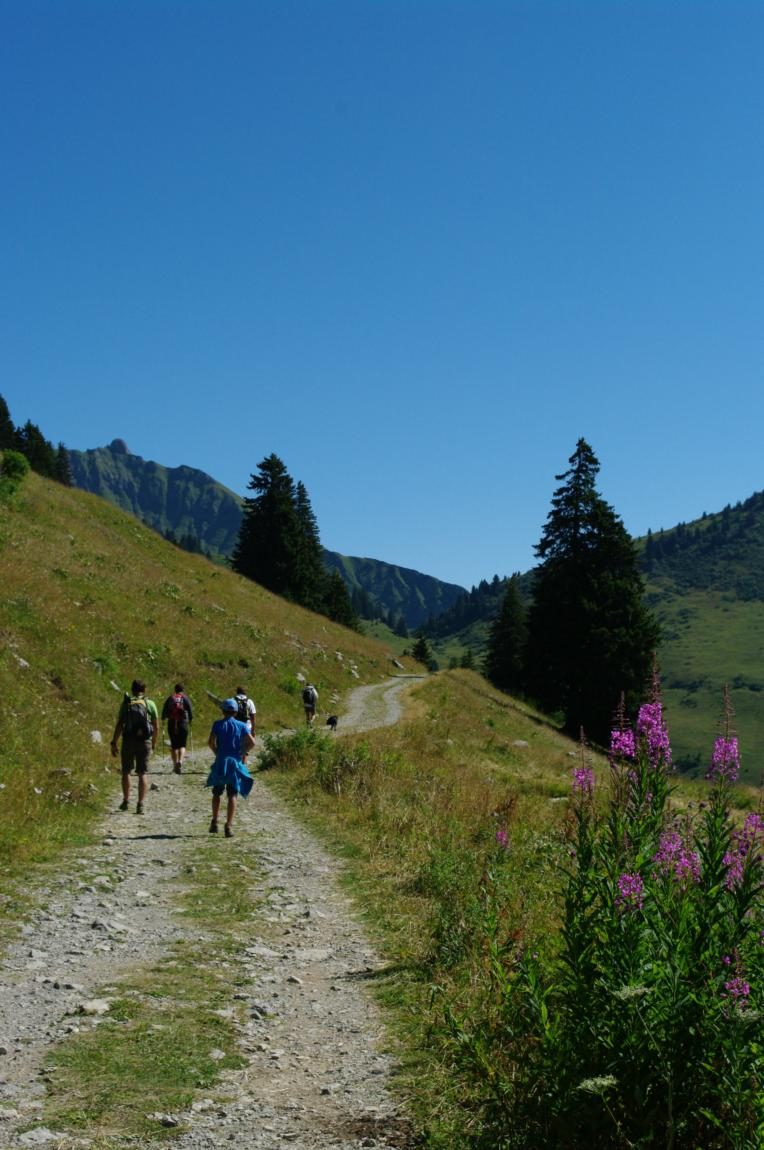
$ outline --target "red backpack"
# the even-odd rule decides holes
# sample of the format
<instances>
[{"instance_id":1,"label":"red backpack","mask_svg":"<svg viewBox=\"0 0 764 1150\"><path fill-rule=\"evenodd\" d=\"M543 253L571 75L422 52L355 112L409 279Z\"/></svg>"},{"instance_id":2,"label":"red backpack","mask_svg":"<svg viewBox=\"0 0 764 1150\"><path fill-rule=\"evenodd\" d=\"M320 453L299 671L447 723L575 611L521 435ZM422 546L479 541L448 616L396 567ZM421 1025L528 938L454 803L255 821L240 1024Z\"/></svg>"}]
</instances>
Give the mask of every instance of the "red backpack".
<instances>
[{"instance_id":1,"label":"red backpack","mask_svg":"<svg viewBox=\"0 0 764 1150\"><path fill-rule=\"evenodd\" d=\"M167 716L170 721L179 722L186 720L186 715L185 698L183 694L174 693L171 697Z\"/></svg>"}]
</instances>

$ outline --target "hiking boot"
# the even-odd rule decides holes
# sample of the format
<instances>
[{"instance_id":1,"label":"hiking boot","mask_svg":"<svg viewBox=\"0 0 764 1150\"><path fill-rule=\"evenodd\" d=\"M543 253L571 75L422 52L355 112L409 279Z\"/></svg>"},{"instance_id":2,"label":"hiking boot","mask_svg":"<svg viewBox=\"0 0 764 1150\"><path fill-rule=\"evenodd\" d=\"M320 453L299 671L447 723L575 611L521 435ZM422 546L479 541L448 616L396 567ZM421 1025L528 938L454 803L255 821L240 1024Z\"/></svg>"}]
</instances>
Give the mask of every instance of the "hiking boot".
<instances>
[{"instance_id":1,"label":"hiking boot","mask_svg":"<svg viewBox=\"0 0 764 1150\"><path fill-rule=\"evenodd\" d=\"M234 833L232 828L229 824L225 824L224 830L225 838L229 838L233 837L233 833Z\"/></svg>"},{"instance_id":2,"label":"hiking boot","mask_svg":"<svg viewBox=\"0 0 764 1150\"><path fill-rule=\"evenodd\" d=\"M213 819L210 824L209 829L209 833L215 834L218 833L218 825L217 821Z\"/></svg>"},{"instance_id":3,"label":"hiking boot","mask_svg":"<svg viewBox=\"0 0 764 1150\"><path fill-rule=\"evenodd\" d=\"M144 813L144 805L142 802L138 802L136 806L136 814L141 815Z\"/></svg>"},{"instance_id":4,"label":"hiking boot","mask_svg":"<svg viewBox=\"0 0 764 1150\"><path fill-rule=\"evenodd\" d=\"M180 765L176 764L175 766L174 764L173 770L174 774L179 775L182 773L182 769Z\"/></svg>"},{"instance_id":5,"label":"hiking boot","mask_svg":"<svg viewBox=\"0 0 764 1150\"><path fill-rule=\"evenodd\" d=\"M123 800L118 809L123 812L128 810L129 805L127 800Z\"/></svg>"}]
</instances>

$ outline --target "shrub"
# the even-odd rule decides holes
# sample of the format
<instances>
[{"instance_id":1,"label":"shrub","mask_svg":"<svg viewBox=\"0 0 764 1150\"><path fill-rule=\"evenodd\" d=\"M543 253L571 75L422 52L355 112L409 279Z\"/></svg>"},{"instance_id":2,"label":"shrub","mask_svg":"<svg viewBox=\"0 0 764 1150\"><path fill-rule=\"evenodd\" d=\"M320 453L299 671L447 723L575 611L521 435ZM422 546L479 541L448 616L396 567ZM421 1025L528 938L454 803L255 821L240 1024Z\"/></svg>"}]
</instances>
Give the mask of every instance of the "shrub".
<instances>
[{"instance_id":1,"label":"shrub","mask_svg":"<svg viewBox=\"0 0 764 1150\"><path fill-rule=\"evenodd\" d=\"M21 453L11 450L5 450L0 465L0 501L7 501L13 497L31 468L27 460Z\"/></svg>"}]
</instances>

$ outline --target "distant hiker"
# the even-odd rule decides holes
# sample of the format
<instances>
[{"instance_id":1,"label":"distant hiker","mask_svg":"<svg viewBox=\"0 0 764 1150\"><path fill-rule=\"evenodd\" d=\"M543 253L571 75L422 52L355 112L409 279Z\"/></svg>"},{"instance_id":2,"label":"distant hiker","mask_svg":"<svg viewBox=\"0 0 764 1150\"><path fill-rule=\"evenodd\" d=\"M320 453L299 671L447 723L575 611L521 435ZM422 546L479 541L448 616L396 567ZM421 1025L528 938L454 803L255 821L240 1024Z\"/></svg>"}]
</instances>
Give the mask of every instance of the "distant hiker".
<instances>
[{"instance_id":1,"label":"distant hiker","mask_svg":"<svg viewBox=\"0 0 764 1150\"><path fill-rule=\"evenodd\" d=\"M237 718L246 724L249 731L254 737L256 726L256 708L252 699L248 697L246 691L242 686L238 686L235 691L235 698L237 705Z\"/></svg>"},{"instance_id":2,"label":"distant hiker","mask_svg":"<svg viewBox=\"0 0 764 1150\"><path fill-rule=\"evenodd\" d=\"M189 726L193 718L191 703L181 683L176 683L173 694L168 697L163 706L161 717L163 721L167 721L168 735L171 747L171 756L174 773L181 774L183 761L185 754L189 731Z\"/></svg>"},{"instance_id":3,"label":"distant hiker","mask_svg":"<svg viewBox=\"0 0 764 1150\"><path fill-rule=\"evenodd\" d=\"M235 697L237 705L237 717L240 721L245 723L249 731L254 739L256 732L256 708L252 699L248 697L246 691L242 686L237 686L235 693ZM242 757L242 761L246 762L246 752Z\"/></svg>"},{"instance_id":4,"label":"distant hiker","mask_svg":"<svg viewBox=\"0 0 764 1150\"><path fill-rule=\"evenodd\" d=\"M236 799L239 794L246 798L252 787L253 781L243 760L248 751L255 745L255 741L246 724L237 718L238 706L237 698L225 699L221 705L225 718L214 721L207 744L216 756L206 783L212 790L212 818L209 828L210 833L218 833L218 819L221 799L224 789L227 795L226 823L224 829L227 839L233 836L232 824L235 813Z\"/></svg>"},{"instance_id":5,"label":"distant hiker","mask_svg":"<svg viewBox=\"0 0 764 1150\"><path fill-rule=\"evenodd\" d=\"M130 775L134 769L138 777L138 800L135 813L143 815L147 783L148 764L151 752L155 749L159 730L158 712L155 703L145 697L145 682L136 679L132 683L130 693L125 693L118 715L111 744L111 756L117 758L119 740L121 735L121 772L123 800L119 808L122 812L128 809L130 794Z\"/></svg>"},{"instance_id":6,"label":"distant hiker","mask_svg":"<svg viewBox=\"0 0 764 1150\"><path fill-rule=\"evenodd\" d=\"M312 683L308 683L304 688L302 692L302 697L307 725L311 726L315 718L318 699L318 693L315 687Z\"/></svg>"}]
</instances>

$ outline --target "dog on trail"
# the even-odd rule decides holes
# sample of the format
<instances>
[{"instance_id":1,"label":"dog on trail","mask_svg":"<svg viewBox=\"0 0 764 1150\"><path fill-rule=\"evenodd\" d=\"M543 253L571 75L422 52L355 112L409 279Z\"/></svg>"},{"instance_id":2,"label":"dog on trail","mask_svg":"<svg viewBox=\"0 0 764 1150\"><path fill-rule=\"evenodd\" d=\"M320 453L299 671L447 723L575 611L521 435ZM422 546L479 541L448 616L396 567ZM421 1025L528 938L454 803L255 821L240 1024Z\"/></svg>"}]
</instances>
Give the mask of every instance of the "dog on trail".
<instances>
[{"instance_id":1,"label":"dog on trail","mask_svg":"<svg viewBox=\"0 0 764 1150\"><path fill-rule=\"evenodd\" d=\"M330 727L333 732L336 731L338 721L338 717L335 715L330 715L326 721L326 725Z\"/></svg>"}]
</instances>

